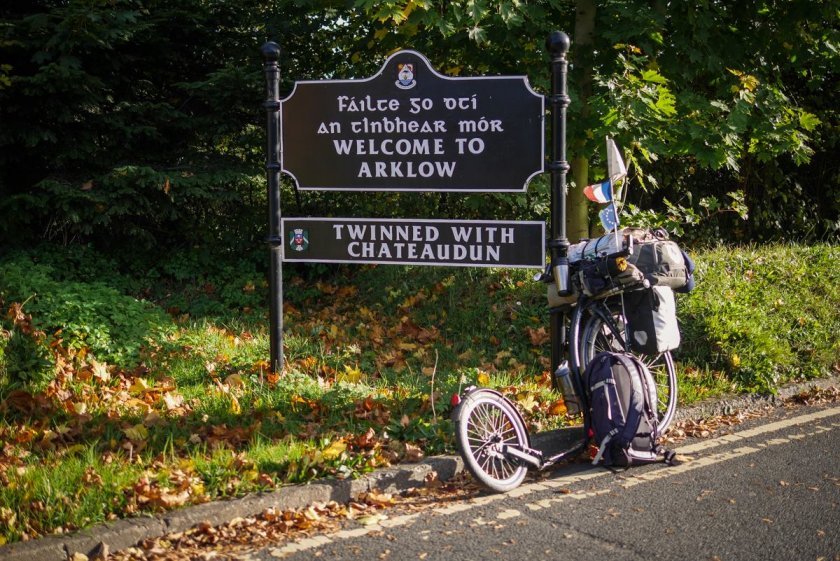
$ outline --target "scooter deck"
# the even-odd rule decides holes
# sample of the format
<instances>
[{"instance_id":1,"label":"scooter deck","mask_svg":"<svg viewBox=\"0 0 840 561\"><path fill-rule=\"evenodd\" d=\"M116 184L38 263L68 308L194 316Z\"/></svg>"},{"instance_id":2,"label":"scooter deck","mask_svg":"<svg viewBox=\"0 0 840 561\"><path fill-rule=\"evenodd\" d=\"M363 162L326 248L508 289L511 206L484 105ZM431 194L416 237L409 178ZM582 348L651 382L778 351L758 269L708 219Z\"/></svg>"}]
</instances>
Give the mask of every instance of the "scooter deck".
<instances>
[{"instance_id":1,"label":"scooter deck","mask_svg":"<svg viewBox=\"0 0 840 561\"><path fill-rule=\"evenodd\" d=\"M584 437L583 426L578 426L566 427L549 431L542 432L531 435L531 446L536 449L541 451L544 459L573 450L582 446L582 441Z\"/></svg>"}]
</instances>

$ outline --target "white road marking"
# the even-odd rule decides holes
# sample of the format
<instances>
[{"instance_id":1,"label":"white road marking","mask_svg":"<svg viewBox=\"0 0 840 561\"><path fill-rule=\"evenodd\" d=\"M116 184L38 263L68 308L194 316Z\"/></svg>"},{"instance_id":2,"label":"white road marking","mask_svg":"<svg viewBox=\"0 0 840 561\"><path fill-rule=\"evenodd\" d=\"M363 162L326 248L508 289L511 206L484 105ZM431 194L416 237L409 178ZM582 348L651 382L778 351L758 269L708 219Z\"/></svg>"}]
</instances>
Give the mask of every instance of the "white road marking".
<instances>
[{"instance_id":1,"label":"white road marking","mask_svg":"<svg viewBox=\"0 0 840 561\"><path fill-rule=\"evenodd\" d=\"M675 449L682 456L703 452L725 445L748 441L754 438L815 422L820 422L807 430L803 430L784 436L774 436L764 441L738 447L729 451L692 458L681 464L634 475L629 471L630 478L620 484L625 488L657 480L758 452L769 447L789 443L811 436L840 428L840 421L830 422L829 418L840 415L840 406L784 420L685 446ZM434 515L448 515L466 511L504 499L526 496L537 491L560 488L613 473L600 467L594 467L581 473L525 484L506 494L487 495L462 503L452 504L434 511ZM418 518L419 514L411 514L392 518L375 525L339 531L331 537L317 536L272 549L270 555L281 558L297 552L313 549L338 540L359 537L384 529L408 525ZM582 500L611 492L609 488L590 491L571 493L523 505L530 511L548 508L568 500ZM520 510L500 509L495 518L502 520L520 516ZM486 520L476 518L476 525L489 524Z\"/></svg>"},{"instance_id":2,"label":"white road marking","mask_svg":"<svg viewBox=\"0 0 840 561\"><path fill-rule=\"evenodd\" d=\"M513 509L509 509L501 511L496 515L497 519L504 520L517 517L521 515L520 511Z\"/></svg>"}]
</instances>

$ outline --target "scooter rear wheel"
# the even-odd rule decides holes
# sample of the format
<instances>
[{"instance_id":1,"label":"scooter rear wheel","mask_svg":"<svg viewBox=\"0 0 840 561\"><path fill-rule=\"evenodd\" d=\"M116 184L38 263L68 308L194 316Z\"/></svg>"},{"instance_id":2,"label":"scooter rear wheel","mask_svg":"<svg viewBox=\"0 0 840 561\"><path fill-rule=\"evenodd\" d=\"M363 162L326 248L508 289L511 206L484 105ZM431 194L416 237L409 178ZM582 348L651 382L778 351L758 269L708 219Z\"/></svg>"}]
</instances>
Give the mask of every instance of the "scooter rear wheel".
<instances>
[{"instance_id":1,"label":"scooter rear wheel","mask_svg":"<svg viewBox=\"0 0 840 561\"><path fill-rule=\"evenodd\" d=\"M527 466L513 456L506 454L504 450L507 445L526 449L529 445L529 438L522 419L511 403L497 393L487 390L476 390L465 397L454 412L454 417L456 444L468 470L479 483L496 492L507 492L519 486L526 476Z\"/></svg>"}]
</instances>

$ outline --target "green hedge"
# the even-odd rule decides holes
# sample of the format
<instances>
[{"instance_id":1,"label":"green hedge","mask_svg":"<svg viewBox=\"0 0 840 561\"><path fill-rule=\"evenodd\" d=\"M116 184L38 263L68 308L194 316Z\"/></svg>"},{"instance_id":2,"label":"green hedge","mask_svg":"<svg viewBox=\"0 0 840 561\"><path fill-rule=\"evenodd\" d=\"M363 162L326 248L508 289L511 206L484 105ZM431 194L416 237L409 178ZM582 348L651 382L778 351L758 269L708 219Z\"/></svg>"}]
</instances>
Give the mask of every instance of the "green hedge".
<instances>
[{"instance_id":1,"label":"green hedge","mask_svg":"<svg viewBox=\"0 0 840 561\"><path fill-rule=\"evenodd\" d=\"M0 304L4 306L0 342L0 379L8 383L41 383L49 380L53 374L54 358L48 350L50 344L60 339L63 347L71 351L85 351L101 361L127 367L136 365L142 347L151 338L158 337L172 325L169 317L160 309L149 303L124 294L105 282L68 280L64 277L67 273L50 264L39 263L22 254L0 265ZM16 324L7 312L13 303L22 304L22 313L31 316L31 330ZM106 275L111 271L103 269L101 274Z\"/></svg>"},{"instance_id":2,"label":"green hedge","mask_svg":"<svg viewBox=\"0 0 840 561\"><path fill-rule=\"evenodd\" d=\"M0 376L14 382L46 381L53 369L48 344L60 336L66 349L86 349L100 360L127 367L135 365L145 342L172 327L172 320L164 311L217 321L225 317L245 320L253 331L267 328L266 285L253 260L220 258L204 275L195 276L203 260L186 252L166 263L181 263L175 268L164 266L127 276L115 273L113 263L82 251L83 257L42 249L34 256L20 253L0 263L0 299L4 308L0 349ZM755 247L721 247L695 252L697 289L677 299L683 343L677 354L687 400L720 391L771 392L783 382L825 376L840 370L840 245L793 246L780 244ZM387 314L411 295L423 294L404 311L416 323L438 327L448 347L442 351L440 368L460 368L458 354L470 348L475 356L493 356L504 350L534 370L539 370L539 353L548 353L547 343L535 349L527 334L547 324L544 288L530 280L531 271L388 267L317 267L307 270L290 267L287 275L320 277L334 285L354 284L360 289L353 303ZM310 291L318 277L290 284L285 300L308 312L327 305L319 291ZM31 314L33 327L45 333L41 340L15 327L5 311L14 303L24 303L23 312ZM349 317L342 320L364 348L365 323ZM157 306L129 295L143 292L157 299ZM294 321L288 322L287 331L294 331Z\"/></svg>"},{"instance_id":3,"label":"green hedge","mask_svg":"<svg viewBox=\"0 0 840 561\"><path fill-rule=\"evenodd\" d=\"M766 392L787 381L824 376L840 369L840 306L840 247L833 245L798 246L786 245L739 248L721 247L696 254L698 283L695 291L679 300L679 312L683 341L679 356L682 365L723 371L739 390Z\"/></svg>"}]
</instances>

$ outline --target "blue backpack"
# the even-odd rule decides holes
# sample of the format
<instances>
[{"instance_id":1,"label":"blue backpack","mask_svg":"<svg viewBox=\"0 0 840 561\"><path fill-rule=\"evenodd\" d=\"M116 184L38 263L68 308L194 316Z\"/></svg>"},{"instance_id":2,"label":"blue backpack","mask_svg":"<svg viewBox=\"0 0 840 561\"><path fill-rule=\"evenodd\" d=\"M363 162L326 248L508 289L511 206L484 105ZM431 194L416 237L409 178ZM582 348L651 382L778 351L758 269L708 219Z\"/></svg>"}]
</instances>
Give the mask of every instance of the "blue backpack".
<instances>
[{"instance_id":1,"label":"blue backpack","mask_svg":"<svg viewBox=\"0 0 840 561\"><path fill-rule=\"evenodd\" d=\"M601 352L594 357L584 372L584 382L590 408L590 421L595 443L599 449L592 463L597 465L626 467L660 461L672 463L675 454L659 445L658 422L656 412L657 398L655 381L647 366L633 354L621 352Z\"/></svg>"}]
</instances>

